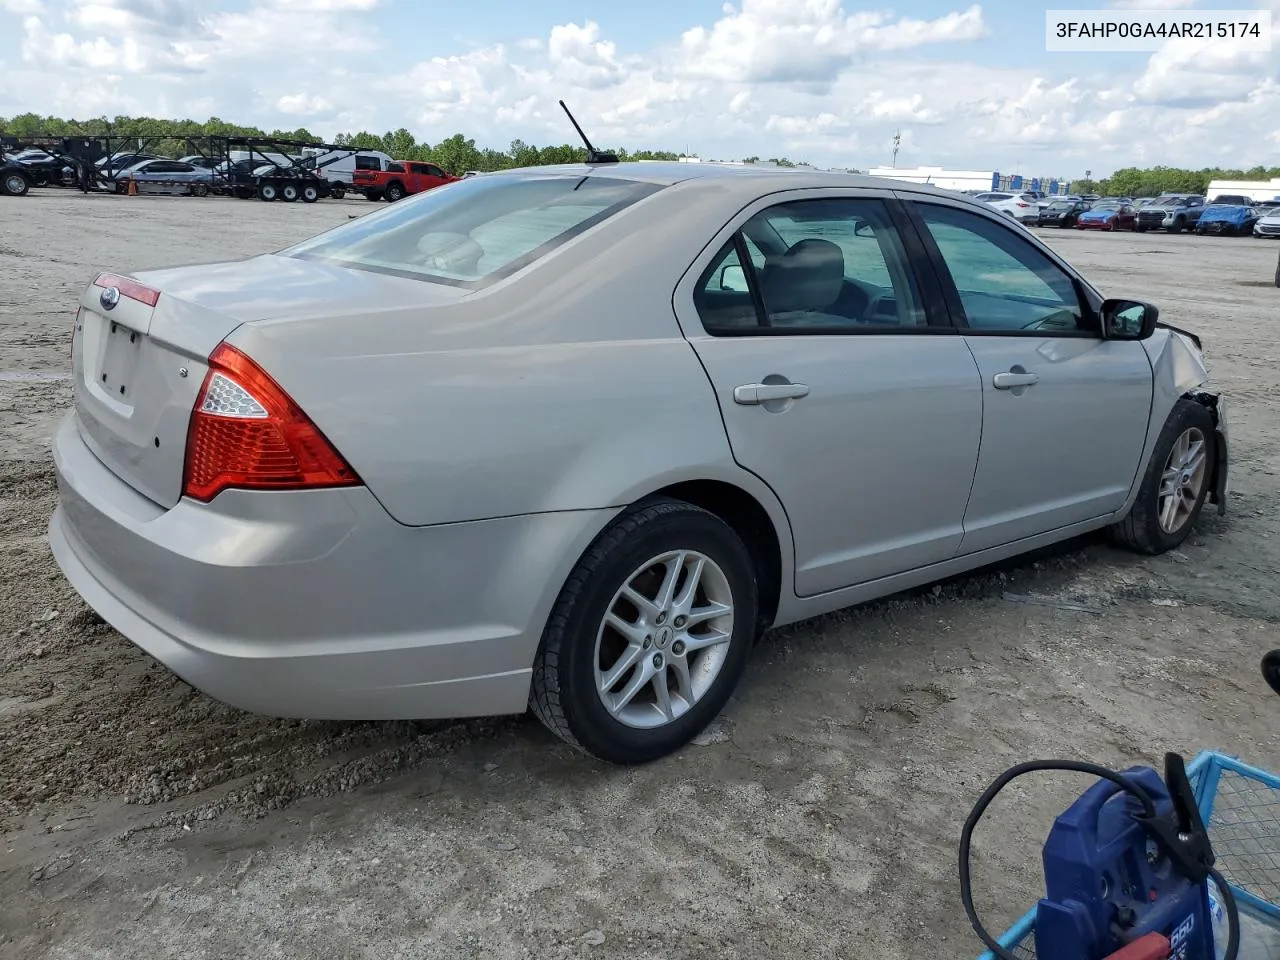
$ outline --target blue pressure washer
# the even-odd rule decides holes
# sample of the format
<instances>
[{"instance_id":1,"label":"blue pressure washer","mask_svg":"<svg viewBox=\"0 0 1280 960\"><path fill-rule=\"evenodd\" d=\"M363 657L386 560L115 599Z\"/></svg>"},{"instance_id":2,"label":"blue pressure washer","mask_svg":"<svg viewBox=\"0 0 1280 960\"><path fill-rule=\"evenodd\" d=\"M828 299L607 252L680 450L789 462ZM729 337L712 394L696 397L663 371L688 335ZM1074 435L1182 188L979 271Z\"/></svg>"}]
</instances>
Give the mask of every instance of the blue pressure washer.
<instances>
[{"instance_id":1,"label":"blue pressure washer","mask_svg":"<svg viewBox=\"0 0 1280 960\"><path fill-rule=\"evenodd\" d=\"M998 960L1018 960L982 927L973 904L970 879L970 844L973 830L996 795L1014 778L1036 771L1075 771L1100 778L1057 818L1042 851L1046 894L1037 907L1034 929L1037 960L1236 960L1239 947L1239 917L1231 890L1215 867L1209 838L1180 755L1171 752L1165 756L1165 777L1148 767L1134 767L1122 772L1075 761L1036 761L1009 768L983 793L964 824L960 840L959 865L962 902L975 932ZM1213 879L1227 914L1229 936L1223 956L1216 955L1207 883Z\"/></svg>"}]
</instances>

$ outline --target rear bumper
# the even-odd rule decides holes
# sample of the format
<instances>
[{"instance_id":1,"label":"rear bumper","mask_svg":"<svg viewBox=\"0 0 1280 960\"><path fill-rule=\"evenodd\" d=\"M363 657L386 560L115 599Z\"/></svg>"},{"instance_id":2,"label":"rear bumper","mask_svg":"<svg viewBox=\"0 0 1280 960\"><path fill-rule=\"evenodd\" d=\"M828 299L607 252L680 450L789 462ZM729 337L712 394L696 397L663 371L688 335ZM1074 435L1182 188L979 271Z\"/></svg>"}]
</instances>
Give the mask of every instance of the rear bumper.
<instances>
[{"instance_id":1,"label":"rear bumper","mask_svg":"<svg viewBox=\"0 0 1280 960\"><path fill-rule=\"evenodd\" d=\"M191 685L232 706L275 716L330 719L426 719L524 712L534 654L549 610L570 568L613 511L565 512L418 528L400 526L364 488L274 493L227 491L207 505L184 499L167 512L135 492L106 468L82 441L73 412L60 424L53 445L61 501L48 530L53 554L72 586L108 623Z\"/></svg>"}]
</instances>

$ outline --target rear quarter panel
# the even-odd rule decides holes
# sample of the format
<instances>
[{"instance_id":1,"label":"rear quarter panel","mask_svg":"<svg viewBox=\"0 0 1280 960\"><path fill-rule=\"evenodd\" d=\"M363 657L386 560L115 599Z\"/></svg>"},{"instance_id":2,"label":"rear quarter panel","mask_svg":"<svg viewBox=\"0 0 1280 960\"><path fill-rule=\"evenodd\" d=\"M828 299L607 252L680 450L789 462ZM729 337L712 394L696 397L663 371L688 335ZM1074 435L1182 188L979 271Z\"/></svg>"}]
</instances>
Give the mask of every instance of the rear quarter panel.
<instances>
[{"instance_id":1,"label":"rear quarter panel","mask_svg":"<svg viewBox=\"0 0 1280 960\"><path fill-rule=\"evenodd\" d=\"M688 193L671 187L560 248L524 272L453 303L431 306L425 289L422 309L380 308L375 301L358 314L247 323L230 340L259 361L319 425L391 514L404 524L425 525L550 511L587 510L625 504L659 487L686 479L750 480L733 462L711 385L676 322L670 295L682 273L714 233L741 205L732 189L710 186Z\"/></svg>"}]
</instances>

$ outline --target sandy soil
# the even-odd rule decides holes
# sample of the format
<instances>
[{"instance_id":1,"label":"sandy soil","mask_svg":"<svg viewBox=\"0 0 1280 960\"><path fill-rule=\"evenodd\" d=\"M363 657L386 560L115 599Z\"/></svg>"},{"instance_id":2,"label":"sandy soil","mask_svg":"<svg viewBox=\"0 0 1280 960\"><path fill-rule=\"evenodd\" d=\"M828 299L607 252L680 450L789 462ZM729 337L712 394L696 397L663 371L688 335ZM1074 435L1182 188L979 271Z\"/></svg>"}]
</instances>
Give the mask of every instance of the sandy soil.
<instances>
[{"instance_id":1,"label":"sandy soil","mask_svg":"<svg viewBox=\"0 0 1280 960\"><path fill-rule=\"evenodd\" d=\"M236 257L267 251L369 210L365 201L286 205L211 199L87 197L41 190L0 207L0 958L409 957L740 957L871 958L974 957L979 951L958 903L954 850L960 824L980 789L1006 766L1031 757L1072 756L1112 765L1157 761L1164 750L1226 749L1264 767L1280 768L1279 705L1258 676L1259 655L1280 643L1280 479L1280 291L1271 286L1278 246L1250 239L1052 233L1047 238L1111 291L1156 300L1169 320L1203 334L1215 378L1231 396L1235 495L1227 516L1208 515L1182 551L1157 559L1137 559L1093 540L769 635L721 722L678 757L639 770L602 767L571 753L526 717L442 725L288 722L239 713L192 691L100 622L65 585L43 538L56 495L47 452L49 432L70 401L67 377L71 303L92 272ZM1066 776L1020 783L997 806L975 852L980 904L999 929L1032 903L1040 890L1038 849L1051 818L1084 784Z\"/></svg>"}]
</instances>

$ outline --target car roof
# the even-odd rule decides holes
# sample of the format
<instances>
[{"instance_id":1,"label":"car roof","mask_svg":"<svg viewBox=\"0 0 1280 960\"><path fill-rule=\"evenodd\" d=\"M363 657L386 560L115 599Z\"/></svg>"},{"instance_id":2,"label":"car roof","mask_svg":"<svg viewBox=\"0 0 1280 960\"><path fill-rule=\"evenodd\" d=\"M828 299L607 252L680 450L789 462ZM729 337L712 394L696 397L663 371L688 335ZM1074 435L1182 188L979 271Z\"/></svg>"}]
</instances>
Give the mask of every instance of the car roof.
<instances>
[{"instance_id":1,"label":"car roof","mask_svg":"<svg viewBox=\"0 0 1280 960\"><path fill-rule=\"evenodd\" d=\"M576 164L537 166L497 171L487 176L512 176L530 178L550 176L599 176L667 186L701 180L741 186L744 193L755 192L764 185L770 191L778 189L853 188L882 189L916 192L954 199L957 193L929 185L857 174L801 168L768 167L701 162L686 163L661 161L599 164Z\"/></svg>"}]
</instances>

